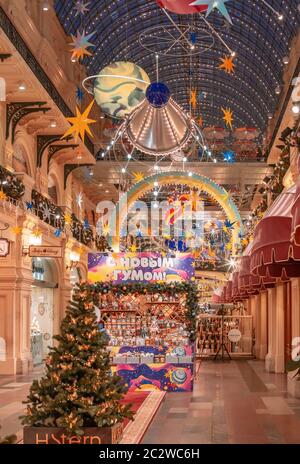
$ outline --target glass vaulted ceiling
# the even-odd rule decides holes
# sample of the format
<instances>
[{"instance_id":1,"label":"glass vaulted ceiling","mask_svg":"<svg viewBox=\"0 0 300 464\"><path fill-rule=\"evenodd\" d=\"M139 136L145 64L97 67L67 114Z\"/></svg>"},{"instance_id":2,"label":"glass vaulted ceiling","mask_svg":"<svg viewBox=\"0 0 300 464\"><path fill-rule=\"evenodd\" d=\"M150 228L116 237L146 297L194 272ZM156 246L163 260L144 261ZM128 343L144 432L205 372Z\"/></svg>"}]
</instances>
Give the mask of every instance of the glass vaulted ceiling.
<instances>
[{"instance_id":1,"label":"glass vaulted ceiling","mask_svg":"<svg viewBox=\"0 0 300 464\"><path fill-rule=\"evenodd\" d=\"M205 95L200 102L203 119L206 126L223 125L220 107L231 107L234 113L236 127L256 127L263 131L267 125L268 114L274 112L279 97L275 92L275 88L282 85L283 67L283 57L289 54L292 39L296 35L300 20L297 0L269 0L272 7L284 15L284 19L279 21L274 13L260 0L231 0L226 4L234 25L229 25L219 13L215 12L209 16L209 21L220 34L229 47L237 53L235 75L229 75L217 68L221 59L226 53L226 49L217 38L209 50L191 59L189 54L180 57L164 56L159 59L160 79L169 85L175 99L188 110L191 86ZM148 52L140 43L140 33L151 31L154 26L170 26L170 21L154 0L91 0L88 5L89 11L83 16L76 15L73 0L55 0L55 6L57 15L67 34L71 35L84 28L87 33L96 32L91 41L95 45L92 56L84 59L88 75L98 74L104 66L114 61L123 60L133 61L144 68L153 81L156 77L156 64L155 53ZM194 28L203 27L203 23L198 15L172 15L173 21L182 26L192 24Z\"/></svg>"}]
</instances>

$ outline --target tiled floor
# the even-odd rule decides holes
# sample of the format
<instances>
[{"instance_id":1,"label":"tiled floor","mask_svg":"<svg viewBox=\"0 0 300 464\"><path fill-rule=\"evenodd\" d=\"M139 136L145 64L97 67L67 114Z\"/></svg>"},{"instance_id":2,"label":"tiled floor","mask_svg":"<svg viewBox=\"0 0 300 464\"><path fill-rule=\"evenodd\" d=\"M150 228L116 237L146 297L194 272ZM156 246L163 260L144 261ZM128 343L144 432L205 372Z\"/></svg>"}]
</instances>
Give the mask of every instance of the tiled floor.
<instances>
[{"instance_id":1,"label":"tiled floor","mask_svg":"<svg viewBox=\"0 0 300 464\"><path fill-rule=\"evenodd\" d=\"M202 363L196 380L193 393L168 393L165 398L143 439L144 444L198 444L223 443L300 443L300 401L287 395L286 388L286 376L279 374L267 374L264 370L263 362L254 361L242 361L220 362L206 361ZM1 435L16 433L20 439L22 427L19 418L24 406L22 402L26 397L32 379L39 376L41 369L37 369L28 376L8 377L0 377L0 415Z\"/></svg>"},{"instance_id":2,"label":"tiled floor","mask_svg":"<svg viewBox=\"0 0 300 464\"><path fill-rule=\"evenodd\" d=\"M193 393L170 393L166 395L165 399L143 439L143 444L196 444L257 443L261 444L290 443L300 443L300 400L287 396L286 385L286 376L279 374L266 374L263 363L258 361L246 361L219 362L207 361L202 363L195 384Z\"/></svg>"}]
</instances>

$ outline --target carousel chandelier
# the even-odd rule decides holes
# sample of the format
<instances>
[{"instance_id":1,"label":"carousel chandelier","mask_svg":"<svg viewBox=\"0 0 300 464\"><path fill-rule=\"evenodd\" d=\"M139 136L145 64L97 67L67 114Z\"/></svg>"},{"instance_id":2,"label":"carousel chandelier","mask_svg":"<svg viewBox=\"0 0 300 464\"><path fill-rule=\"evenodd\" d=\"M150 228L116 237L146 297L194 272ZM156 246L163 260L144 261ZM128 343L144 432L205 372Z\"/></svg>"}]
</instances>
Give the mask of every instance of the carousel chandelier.
<instances>
[{"instance_id":1,"label":"carousel chandelier","mask_svg":"<svg viewBox=\"0 0 300 464\"><path fill-rule=\"evenodd\" d=\"M183 158L187 155L183 150L188 147L193 143L204 145L202 133L190 116L183 111L176 102L172 99L169 88L164 83L156 82L149 85L146 91L146 98L137 106L123 123L118 131L117 136L121 141L125 150L129 153L136 149L144 153L158 157L163 157L171 155L171 158Z\"/></svg>"}]
</instances>

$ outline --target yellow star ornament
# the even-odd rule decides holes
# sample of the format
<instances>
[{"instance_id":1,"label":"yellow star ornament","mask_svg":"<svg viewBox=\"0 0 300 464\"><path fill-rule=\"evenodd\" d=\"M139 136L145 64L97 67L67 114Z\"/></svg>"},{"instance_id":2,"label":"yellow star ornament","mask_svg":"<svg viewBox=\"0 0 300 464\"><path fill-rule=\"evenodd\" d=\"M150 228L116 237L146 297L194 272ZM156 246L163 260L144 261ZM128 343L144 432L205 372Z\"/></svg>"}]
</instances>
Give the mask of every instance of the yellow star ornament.
<instances>
[{"instance_id":1,"label":"yellow star ornament","mask_svg":"<svg viewBox=\"0 0 300 464\"><path fill-rule=\"evenodd\" d=\"M197 105L197 90L191 90L190 95L190 103L193 109L195 109Z\"/></svg>"},{"instance_id":2,"label":"yellow star ornament","mask_svg":"<svg viewBox=\"0 0 300 464\"><path fill-rule=\"evenodd\" d=\"M37 228L32 231L32 235L37 238L41 236L42 234L42 232Z\"/></svg>"},{"instance_id":3,"label":"yellow star ornament","mask_svg":"<svg viewBox=\"0 0 300 464\"><path fill-rule=\"evenodd\" d=\"M7 198L7 194L6 196L5 192L2 191L4 190L0 190L0 200L6 200Z\"/></svg>"},{"instance_id":4,"label":"yellow star ornament","mask_svg":"<svg viewBox=\"0 0 300 464\"><path fill-rule=\"evenodd\" d=\"M235 65L233 62L233 57L226 56L223 58L221 58L222 63L219 66L220 69L224 69L224 71L230 74L233 74L235 70Z\"/></svg>"},{"instance_id":5,"label":"yellow star ornament","mask_svg":"<svg viewBox=\"0 0 300 464\"><path fill-rule=\"evenodd\" d=\"M76 117L69 117L65 119L72 124L71 126L66 132L61 139L68 137L70 135L74 135L75 142L77 142L79 136L83 142L85 137L85 132L92 136L93 136L89 127L89 124L97 122L96 121L88 118L90 112L94 102L94 99L85 110L82 114L77 106L76 109Z\"/></svg>"},{"instance_id":6,"label":"yellow star ornament","mask_svg":"<svg viewBox=\"0 0 300 464\"><path fill-rule=\"evenodd\" d=\"M226 125L232 129L233 117L233 111L229 108L223 108L223 107L221 108L224 115L223 118L224 122L225 120Z\"/></svg>"},{"instance_id":7,"label":"yellow star ornament","mask_svg":"<svg viewBox=\"0 0 300 464\"><path fill-rule=\"evenodd\" d=\"M144 174L141 172L132 172L132 174L134 177L135 183L141 182L144 178Z\"/></svg>"},{"instance_id":8,"label":"yellow star ornament","mask_svg":"<svg viewBox=\"0 0 300 464\"><path fill-rule=\"evenodd\" d=\"M22 228L18 226L14 226L16 227L11 227L11 231L16 235L18 235L22 232Z\"/></svg>"},{"instance_id":9,"label":"yellow star ornament","mask_svg":"<svg viewBox=\"0 0 300 464\"><path fill-rule=\"evenodd\" d=\"M68 213L67 212L64 216L65 223L66 225L70 225L72 221L72 218L70 214Z\"/></svg>"}]
</instances>

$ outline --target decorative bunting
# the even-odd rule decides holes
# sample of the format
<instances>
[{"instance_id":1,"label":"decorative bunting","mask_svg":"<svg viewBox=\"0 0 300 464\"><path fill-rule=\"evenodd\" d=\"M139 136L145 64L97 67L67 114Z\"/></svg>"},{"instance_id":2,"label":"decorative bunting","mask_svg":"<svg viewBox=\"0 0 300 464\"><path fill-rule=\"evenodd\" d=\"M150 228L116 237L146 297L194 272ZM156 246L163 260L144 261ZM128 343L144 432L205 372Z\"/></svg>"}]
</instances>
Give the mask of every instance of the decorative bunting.
<instances>
[{"instance_id":1,"label":"decorative bunting","mask_svg":"<svg viewBox=\"0 0 300 464\"><path fill-rule=\"evenodd\" d=\"M233 62L233 57L231 56L226 56L223 58L221 58L222 63L219 65L219 69L224 69L225 72L229 74L233 74L235 70L235 65Z\"/></svg>"},{"instance_id":2,"label":"decorative bunting","mask_svg":"<svg viewBox=\"0 0 300 464\"><path fill-rule=\"evenodd\" d=\"M90 112L94 102L94 99L85 110L82 114L76 106L76 117L69 117L65 119L72 124L71 126L66 132L63 136L62 139L74 134L75 142L77 142L79 136L84 142L85 132L92 136L91 131L89 127L89 124L97 122L96 121L88 118Z\"/></svg>"},{"instance_id":3,"label":"decorative bunting","mask_svg":"<svg viewBox=\"0 0 300 464\"><path fill-rule=\"evenodd\" d=\"M225 5L229 0L197 0L195 1L190 3L190 6L207 6L206 18L207 17L208 17L211 12L215 9L217 9L227 20L231 25L232 21L227 9Z\"/></svg>"},{"instance_id":4,"label":"decorative bunting","mask_svg":"<svg viewBox=\"0 0 300 464\"><path fill-rule=\"evenodd\" d=\"M233 117L233 113L231 109L229 108L223 108L223 107L221 108L224 115L223 118L224 122L225 120L226 125L232 129Z\"/></svg>"},{"instance_id":5,"label":"decorative bunting","mask_svg":"<svg viewBox=\"0 0 300 464\"><path fill-rule=\"evenodd\" d=\"M71 45L73 47L71 51L72 53L72 59L75 59L74 58L78 60L86 55L91 57L92 53L86 49L89 47L94 47L95 45L89 42L89 39L96 33L95 31L90 34L86 35L84 29L82 33L81 34L78 30L77 32L77 36L75 36L71 35L73 42Z\"/></svg>"}]
</instances>

